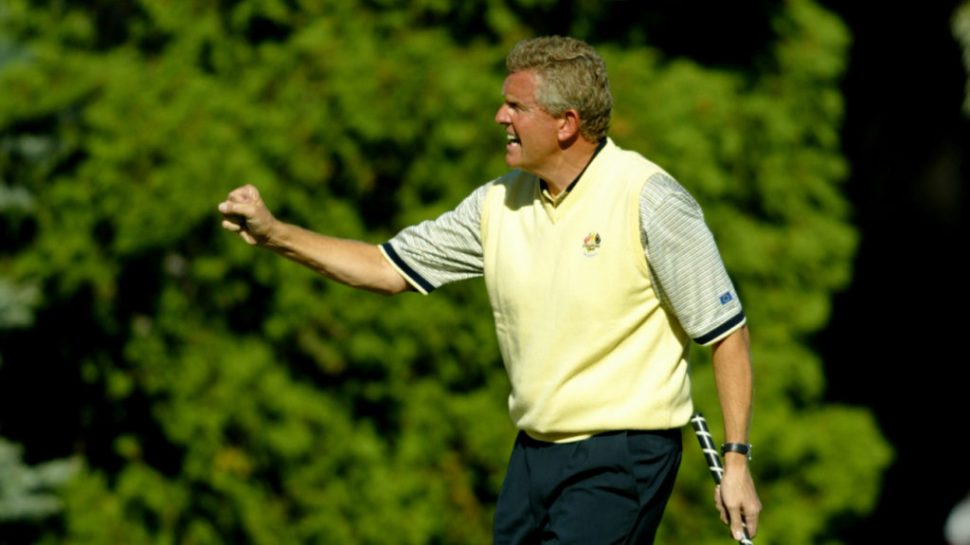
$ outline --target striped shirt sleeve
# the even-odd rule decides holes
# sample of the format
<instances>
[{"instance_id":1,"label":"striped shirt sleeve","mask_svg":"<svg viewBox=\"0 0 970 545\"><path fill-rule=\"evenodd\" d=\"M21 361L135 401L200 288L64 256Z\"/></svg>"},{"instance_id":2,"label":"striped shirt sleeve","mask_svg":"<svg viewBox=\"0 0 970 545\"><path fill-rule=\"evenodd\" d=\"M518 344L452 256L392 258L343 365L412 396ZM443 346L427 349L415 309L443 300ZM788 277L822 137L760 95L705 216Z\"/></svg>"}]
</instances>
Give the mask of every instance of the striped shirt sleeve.
<instances>
[{"instance_id":1,"label":"striped shirt sleeve","mask_svg":"<svg viewBox=\"0 0 970 545\"><path fill-rule=\"evenodd\" d=\"M411 285L422 294L428 294L444 284L483 275L484 263L481 238L481 217L482 205L491 182L478 188L454 209L436 218L404 229L380 247L385 257L405 279Z\"/></svg>"},{"instance_id":2,"label":"striped shirt sleeve","mask_svg":"<svg viewBox=\"0 0 970 545\"><path fill-rule=\"evenodd\" d=\"M706 224L700 206L678 182L664 172L652 175L643 188L640 198L640 218L641 236L655 286L662 303L673 312L688 335L698 344L709 345L723 338L746 322L738 296L721 259L713 236Z\"/></svg>"}]
</instances>

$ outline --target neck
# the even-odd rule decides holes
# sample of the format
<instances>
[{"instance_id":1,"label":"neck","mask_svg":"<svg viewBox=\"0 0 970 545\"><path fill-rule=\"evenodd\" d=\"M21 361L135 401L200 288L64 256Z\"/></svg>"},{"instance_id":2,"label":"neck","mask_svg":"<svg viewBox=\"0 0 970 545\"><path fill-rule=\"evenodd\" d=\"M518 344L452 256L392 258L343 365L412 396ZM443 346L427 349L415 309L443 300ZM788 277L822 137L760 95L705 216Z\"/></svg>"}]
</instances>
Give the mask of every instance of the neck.
<instances>
[{"instance_id":1,"label":"neck","mask_svg":"<svg viewBox=\"0 0 970 545\"><path fill-rule=\"evenodd\" d=\"M580 174L586 168L597 149L598 143L588 141L583 138L578 138L572 145L563 149L556 161L541 172L533 172L546 182L549 193L554 197L566 189Z\"/></svg>"}]
</instances>

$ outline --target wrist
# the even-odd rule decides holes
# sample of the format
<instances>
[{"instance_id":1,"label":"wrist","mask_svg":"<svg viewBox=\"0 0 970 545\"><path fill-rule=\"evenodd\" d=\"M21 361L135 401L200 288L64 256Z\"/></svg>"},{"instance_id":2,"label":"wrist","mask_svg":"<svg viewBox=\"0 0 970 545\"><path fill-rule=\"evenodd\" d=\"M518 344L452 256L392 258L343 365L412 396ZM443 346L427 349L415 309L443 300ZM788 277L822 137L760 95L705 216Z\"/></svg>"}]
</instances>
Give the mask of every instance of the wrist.
<instances>
[{"instance_id":1,"label":"wrist","mask_svg":"<svg viewBox=\"0 0 970 545\"><path fill-rule=\"evenodd\" d=\"M728 473L735 473L741 471L748 471L750 463L746 455L729 452L723 458L723 466Z\"/></svg>"},{"instance_id":2,"label":"wrist","mask_svg":"<svg viewBox=\"0 0 970 545\"><path fill-rule=\"evenodd\" d=\"M289 237L287 230L288 225L270 216L268 223L261 241L261 245L267 248L279 251L284 251L287 249Z\"/></svg>"}]
</instances>

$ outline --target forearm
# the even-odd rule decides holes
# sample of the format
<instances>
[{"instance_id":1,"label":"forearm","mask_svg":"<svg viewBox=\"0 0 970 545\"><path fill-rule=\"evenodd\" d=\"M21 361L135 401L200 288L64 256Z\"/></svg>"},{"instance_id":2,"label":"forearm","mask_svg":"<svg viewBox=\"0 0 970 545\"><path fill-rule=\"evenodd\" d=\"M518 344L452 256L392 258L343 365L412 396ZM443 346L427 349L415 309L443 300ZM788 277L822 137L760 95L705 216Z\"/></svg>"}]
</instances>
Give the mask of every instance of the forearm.
<instances>
[{"instance_id":1,"label":"forearm","mask_svg":"<svg viewBox=\"0 0 970 545\"><path fill-rule=\"evenodd\" d=\"M751 419L753 386L752 370L747 326L743 326L715 345L713 355L715 379L723 415L726 442L747 444ZM736 452L727 452L724 456L725 473L715 494L717 506L723 521L730 525L734 539L741 541L746 527L749 536L753 538L757 534L759 514L761 507L750 471L747 455Z\"/></svg>"},{"instance_id":2,"label":"forearm","mask_svg":"<svg viewBox=\"0 0 970 545\"><path fill-rule=\"evenodd\" d=\"M751 418L753 390L753 382L748 329L743 326L715 345L713 352L713 364L716 384L723 416L726 442L748 443ZM735 454L727 458L741 457Z\"/></svg>"},{"instance_id":3,"label":"forearm","mask_svg":"<svg viewBox=\"0 0 970 545\"><path fill-rule=\"evenodd\" d=\"M747 326L743 326L715 345L713 352L713 364L716 384L724 421L725 433L725 441L732 442L747 443L750 426L752 403L753 384L748 331Z\"/></svg>"},{"instance_id":4,"label":"forearm","mask_svg":"<svg viewBox=\"0 0 970 545\"><path fill-rule=\"evenodd\" d=\"M308 267L326 277L349 286L385 294L395 294L408 290L409 286L403 278L385 259L377 246L357 241L336 238L318 234L295 225L277 221L262 246L303 265Z\"/></svg>"}]
</instances>

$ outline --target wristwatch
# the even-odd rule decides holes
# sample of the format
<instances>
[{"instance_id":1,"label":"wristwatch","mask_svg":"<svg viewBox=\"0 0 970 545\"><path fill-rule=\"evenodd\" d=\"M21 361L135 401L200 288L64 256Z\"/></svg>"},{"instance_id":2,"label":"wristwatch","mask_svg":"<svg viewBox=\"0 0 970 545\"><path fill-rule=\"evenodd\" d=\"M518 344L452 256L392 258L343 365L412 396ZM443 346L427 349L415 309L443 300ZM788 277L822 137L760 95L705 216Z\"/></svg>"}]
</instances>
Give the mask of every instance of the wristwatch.
<instances>
[{"instance_id":1,"label":"wristwatch","mask_svg":"<svg viewBox=\"0 0 970 545\"><path fill-rule=\"evenodd\" d=\"M752 460L752 445L749 443L741 443L729 442L721 445L721 453L723 457L725 455L729 452L734 452L747 456L748 460Z\"/></svg>"}]
</instances>

